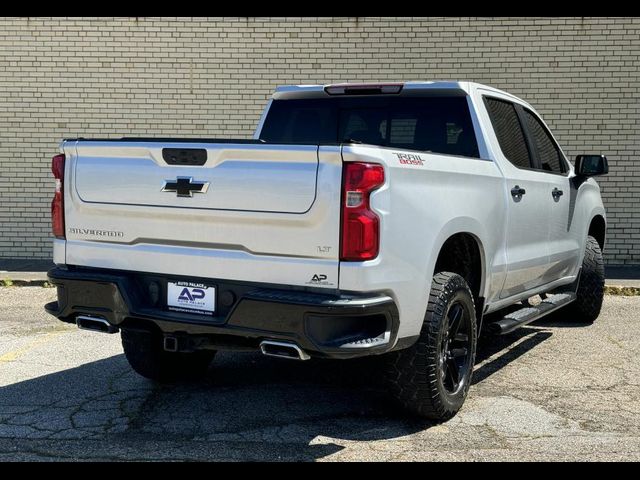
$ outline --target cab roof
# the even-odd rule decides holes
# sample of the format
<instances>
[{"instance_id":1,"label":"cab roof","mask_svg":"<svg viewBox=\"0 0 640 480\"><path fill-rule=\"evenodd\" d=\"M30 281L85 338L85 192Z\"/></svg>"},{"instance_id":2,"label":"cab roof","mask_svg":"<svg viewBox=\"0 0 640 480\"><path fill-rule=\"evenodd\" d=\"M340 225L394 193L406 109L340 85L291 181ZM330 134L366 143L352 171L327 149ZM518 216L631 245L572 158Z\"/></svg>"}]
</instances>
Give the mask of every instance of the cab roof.
<instances>
[{"instance_id":1,"label":"cab roof","mask_svg":"<svg viewBox=\"0 0 640 480\"><path fill-rule=\"evenodd\" d=\"M334 96L347 95L351 96L360 95L390 95L411 96L427 92L451 95L468 95L474 90L479 88L487 91L491 91L514 98L521 102L527 103L509 93L486 85L468 81L421 81L353 83L296 85L286 85L277 87L273 95L273 99L316 98L324 98Z\"/></svg>"}]
</instances>

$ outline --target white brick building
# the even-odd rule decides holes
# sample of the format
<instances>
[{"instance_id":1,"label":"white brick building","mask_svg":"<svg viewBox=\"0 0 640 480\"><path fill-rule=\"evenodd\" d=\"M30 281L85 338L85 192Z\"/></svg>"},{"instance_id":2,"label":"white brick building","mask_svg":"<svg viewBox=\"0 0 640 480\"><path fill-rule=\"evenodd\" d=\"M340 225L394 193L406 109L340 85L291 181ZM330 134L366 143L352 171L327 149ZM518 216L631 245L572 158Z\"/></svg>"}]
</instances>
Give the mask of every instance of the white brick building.
<instances>
[{"instance_id":1,"label":"white brick building","mask_svg":"<svg viewBox=\"0 0 640 480\"><path fill-rule=\"evenodd\" d=\"M526 99L542 114L570 158L579 153L606 153L612 172L600 180L609 220L606 260L610 264L640 264L640 68L640 18L376 18L372 17L275 19L265 18L1 18L0 28L0 258L50 258L49 205L53 186L48 169L61 137L132 136L250 137L267 97L277 84L396 80L467 79L502 88Z\"/></svg>"}]
</instances>

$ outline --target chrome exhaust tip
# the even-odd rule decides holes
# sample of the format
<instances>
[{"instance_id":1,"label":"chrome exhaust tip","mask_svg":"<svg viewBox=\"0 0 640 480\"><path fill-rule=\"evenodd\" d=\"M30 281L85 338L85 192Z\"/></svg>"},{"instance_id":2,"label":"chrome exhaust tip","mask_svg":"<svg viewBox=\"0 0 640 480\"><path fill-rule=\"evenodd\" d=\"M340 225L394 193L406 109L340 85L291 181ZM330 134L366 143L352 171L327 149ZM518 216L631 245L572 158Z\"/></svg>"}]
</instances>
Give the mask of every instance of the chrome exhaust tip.
<instances>
[{"instance_id":1,"label":"chrome exhaust tip","mask_svg":"<svg viewBox=\"0 0 640 480\"><path fill-rule=\"evenodd\" d=\"M274 341L268 340L263 340L260 344L260 349L263 355L287 359L304 361L310 359L310 356L297 345L293 343L289 342Z\"/></svg>"},{"instance_id":2,"label":"chrome exhaust tip","mask_svg":"<svg viewBox=\"0 0 640 480\"><path fill-rule=\"evenodd\" d=\"M80 315L76 317L76 324L78 328L82 330L86 330L103 333L112 334L116 333L120 330L118 327L111 324L104 318L96 317L85 315Z\"/></svg>"}]
</instances>

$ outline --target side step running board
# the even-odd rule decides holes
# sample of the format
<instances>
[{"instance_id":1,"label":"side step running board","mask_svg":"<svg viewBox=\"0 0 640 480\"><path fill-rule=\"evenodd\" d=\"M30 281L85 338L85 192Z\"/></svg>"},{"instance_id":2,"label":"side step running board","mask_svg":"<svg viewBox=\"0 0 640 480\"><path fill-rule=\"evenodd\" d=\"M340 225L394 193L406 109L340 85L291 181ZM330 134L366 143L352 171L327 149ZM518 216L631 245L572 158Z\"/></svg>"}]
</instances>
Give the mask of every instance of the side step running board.
<instances>
[{"instance_id":1,"label":"side step running board","mask_svg":"<svg viewBox=\"0 0 640 480\"><path fill-rule=\"evenodd\" d=\"M487 324L487 329L489 333L500 335L507 334L525 325L537 320L562 307L567 305L576 299L575 293L562 293L560 294L550 295L538 305L532 306L524 306L520 309L509 313L502 318L496 321Z\"/></svg>"}]
</instances>

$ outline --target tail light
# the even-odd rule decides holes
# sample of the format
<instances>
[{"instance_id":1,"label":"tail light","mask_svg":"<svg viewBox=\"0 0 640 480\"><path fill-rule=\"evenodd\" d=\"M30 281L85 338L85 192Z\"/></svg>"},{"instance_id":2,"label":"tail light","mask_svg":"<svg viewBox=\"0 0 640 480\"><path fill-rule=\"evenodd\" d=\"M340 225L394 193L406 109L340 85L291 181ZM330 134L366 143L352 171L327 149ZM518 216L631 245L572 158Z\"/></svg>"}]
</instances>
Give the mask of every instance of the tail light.
<instances>
[{"instance_id":1,"label":"tail light","mask_svg":"<svg viewBox=\"0 0 640 480\"><path fill-rule=\"evenodd\" d=\"M382 165L356 162L344 164L343 171L341 261L364 261L376 258L379 250L379 218L370 208L370 194L384 183L384 170Z\"/></svg>"},{"instance_id":2,"label":"tail light","mask_svg":"<svg viewBox=\"0 0 640 480\"><path fill-rule=\"evenodd\" d=\"M51 214L53 235L57 238L65 239L64 206L64 183L65 155L63 154L53 156L51 169L55 180L55 190L54 197L51 204Z\"/></svg>"}]
</instances>

